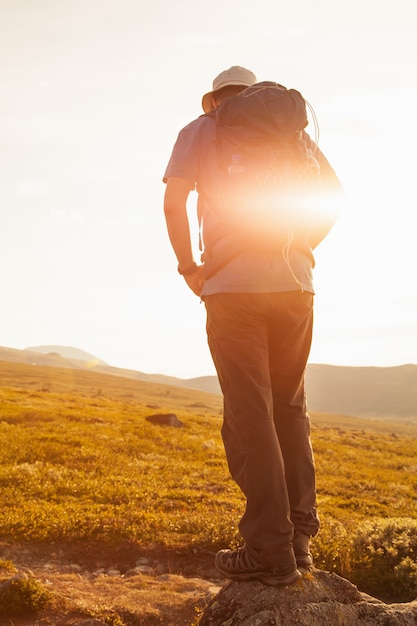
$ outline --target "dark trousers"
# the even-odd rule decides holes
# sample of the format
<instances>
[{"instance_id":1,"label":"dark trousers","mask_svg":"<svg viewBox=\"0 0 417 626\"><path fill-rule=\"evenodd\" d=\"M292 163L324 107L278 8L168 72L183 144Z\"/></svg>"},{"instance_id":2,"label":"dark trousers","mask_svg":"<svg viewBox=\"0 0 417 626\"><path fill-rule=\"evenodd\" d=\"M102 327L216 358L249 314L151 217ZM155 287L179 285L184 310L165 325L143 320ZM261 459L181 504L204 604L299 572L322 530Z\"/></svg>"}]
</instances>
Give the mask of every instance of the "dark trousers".
<instances>
[{"instance_id":1,"label":"dark trousers","mask_svg":"<svg viewBox=\"0 0 417 626\"><path fill-rule=\"evenodd\" d=\"M303 292L240 294L218 294L205 297L208 341L224 397L224 416L222 435L230 471L246 498L246 508L238 528L249 550L260 563L270 566L294 564L294 555L291 544L294 529L312 535L317 533L319 525L316 509L315 472L310 436L310 422L306 407L304 387L304 373L311 344L313 315L313 294Z\"/></svg>"}]
</instances>

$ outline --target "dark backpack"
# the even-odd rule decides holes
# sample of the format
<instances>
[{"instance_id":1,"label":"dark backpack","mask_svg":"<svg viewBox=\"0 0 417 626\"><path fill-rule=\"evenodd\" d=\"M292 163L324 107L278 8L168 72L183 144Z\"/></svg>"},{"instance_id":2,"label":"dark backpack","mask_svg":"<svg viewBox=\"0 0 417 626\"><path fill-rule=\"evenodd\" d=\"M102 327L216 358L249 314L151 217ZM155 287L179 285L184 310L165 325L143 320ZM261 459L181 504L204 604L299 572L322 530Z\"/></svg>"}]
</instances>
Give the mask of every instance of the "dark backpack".
<instances>
[{"instance_id":1,"label":"dark backpack","mask_svg":"<svg viewBox=\"0 0 417 626\"><path fill-rule=\"evenodd\" d=\"M300 229L302 206L318 184L320 169L311 148L312 143L304 131L308 123L306 102L300 93L273 82L260 82L248 88L221 104L215 112L216 124L216 148L220 174L217 187L212 198L213 208L219 219L219 227L206 242L206 261L212 246L220 237L227 237L230 242L228 257L232 257L250 247L281 246Z\"/></svg>"}]
</instances>

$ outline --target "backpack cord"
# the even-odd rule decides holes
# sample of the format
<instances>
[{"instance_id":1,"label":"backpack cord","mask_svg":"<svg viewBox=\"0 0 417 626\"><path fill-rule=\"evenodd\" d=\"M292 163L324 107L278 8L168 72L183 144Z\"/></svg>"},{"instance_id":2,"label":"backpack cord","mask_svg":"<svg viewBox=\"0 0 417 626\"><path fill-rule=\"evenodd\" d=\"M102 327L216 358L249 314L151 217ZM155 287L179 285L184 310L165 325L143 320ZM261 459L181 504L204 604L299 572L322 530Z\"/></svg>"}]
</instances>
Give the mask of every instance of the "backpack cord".
<instances>
[{"instance_id":1,"label":"backpack cord","mask_svg":"<svg viewBox=\"0 0 417 626\"><path fill-rule=\"evenodd\" d=\"M289 257L291 244L294 238L294 235L291 231L287 236L287 240L285 244L282 249L282 255L285 262L289 270L292 277L296 283L298 285L301 287L301 291L304 291L304 287L302 282L298 278L295 274L293 269L291 265L290 259Z\"/></svg>"},{"instance_id":2,"label":"backpack cord","mask_svg":"<svg viewBox=\"0 0 417 626\"><path fill-rule=\"evenodd\" d=\"M305 101L306 107L307 107L311 115L313 121L314 129L314 145L313 156L314 156L318 146L320 132L319 131L319 126L316 114L311 104L306 100Z\"/></svg>"}]
</instances>

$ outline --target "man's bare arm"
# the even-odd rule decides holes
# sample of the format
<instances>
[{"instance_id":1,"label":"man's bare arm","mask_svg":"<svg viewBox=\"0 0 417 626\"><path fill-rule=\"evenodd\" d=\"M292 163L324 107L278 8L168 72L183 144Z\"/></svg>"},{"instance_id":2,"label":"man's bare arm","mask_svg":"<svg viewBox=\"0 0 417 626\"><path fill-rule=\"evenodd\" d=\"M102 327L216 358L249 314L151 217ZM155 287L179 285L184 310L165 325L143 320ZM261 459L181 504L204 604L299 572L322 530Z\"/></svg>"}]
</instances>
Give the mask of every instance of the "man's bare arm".
<instances>
[{"instance_id":1,"label":"man's bare arm","mask_svg":"<svg viewBox=\"0 0 417 626\"><path fill-rule=\"evenodd\" d=\"M173 177L169 177L167 181L164 199L164 212L170 241L178 261L178 266L180 273L185 272L184 277L188 285L196 295L200 295L204 280L204 270L202 266L194 268L195 261L193 257L190 230L187 212L187 201L190 191L190 183L180 178Z\"/></svg>"}]
</instances>

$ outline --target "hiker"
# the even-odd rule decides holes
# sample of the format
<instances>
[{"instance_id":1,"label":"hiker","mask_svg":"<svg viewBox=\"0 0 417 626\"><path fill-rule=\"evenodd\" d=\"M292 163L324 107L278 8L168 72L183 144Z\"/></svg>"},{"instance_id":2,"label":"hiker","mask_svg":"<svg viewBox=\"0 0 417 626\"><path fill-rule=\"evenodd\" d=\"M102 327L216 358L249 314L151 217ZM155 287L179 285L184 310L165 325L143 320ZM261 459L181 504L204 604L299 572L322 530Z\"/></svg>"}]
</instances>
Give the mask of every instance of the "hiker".
<instances>
[{"instance_id":1,"label":"hiker","mask_svg":"<svg viewBox=\"0 0 417 626\"><path fill-rule=\"evenodd\" d=\"M222 184L235 170L241 175L240 155L233 154L226 175L223 162L220 114L232 115L235 105L253 105L256 101L242 98L268 88L277 88L279 97L289 96L304 105L301 94L273 83L258 83L253 72L235 65L214 78L212 90L202 97L203 114L180 131L165 173L164 209L169 237L178 262L178 271L192 291L203 300L206 308L208 342L224 397L222 436L230 472L246 497L246 509L238 525L244 544L237 550L221 549L215 556L215 566L223 576L236 580L256 579L270 585L291 584L301 577L300 568L311 566L310 540L319 530L319 521L316 509L315 471L304 388L304 375L312 338L313 304L312 270L314 265L312 250L331 229L335 219L327 209L319 220L313 214L318 202L313 202L311 211L293 219L298 226L276 225L262 214L256 193L251 197L248 184L244 194L238 195L237 186L235 202L228 205ZM341 186L331 166L302 127L296 134L309 165L314 165L323 202L340 192ZM195 188L198 193L198 212L202 231L200 236L204 245L203 263L197 264L193 257L187 210L188 195ZM223 128L230 129L223 120ZM308 205L308 194L303 195Z\"/></svg>"}]
</instances>

